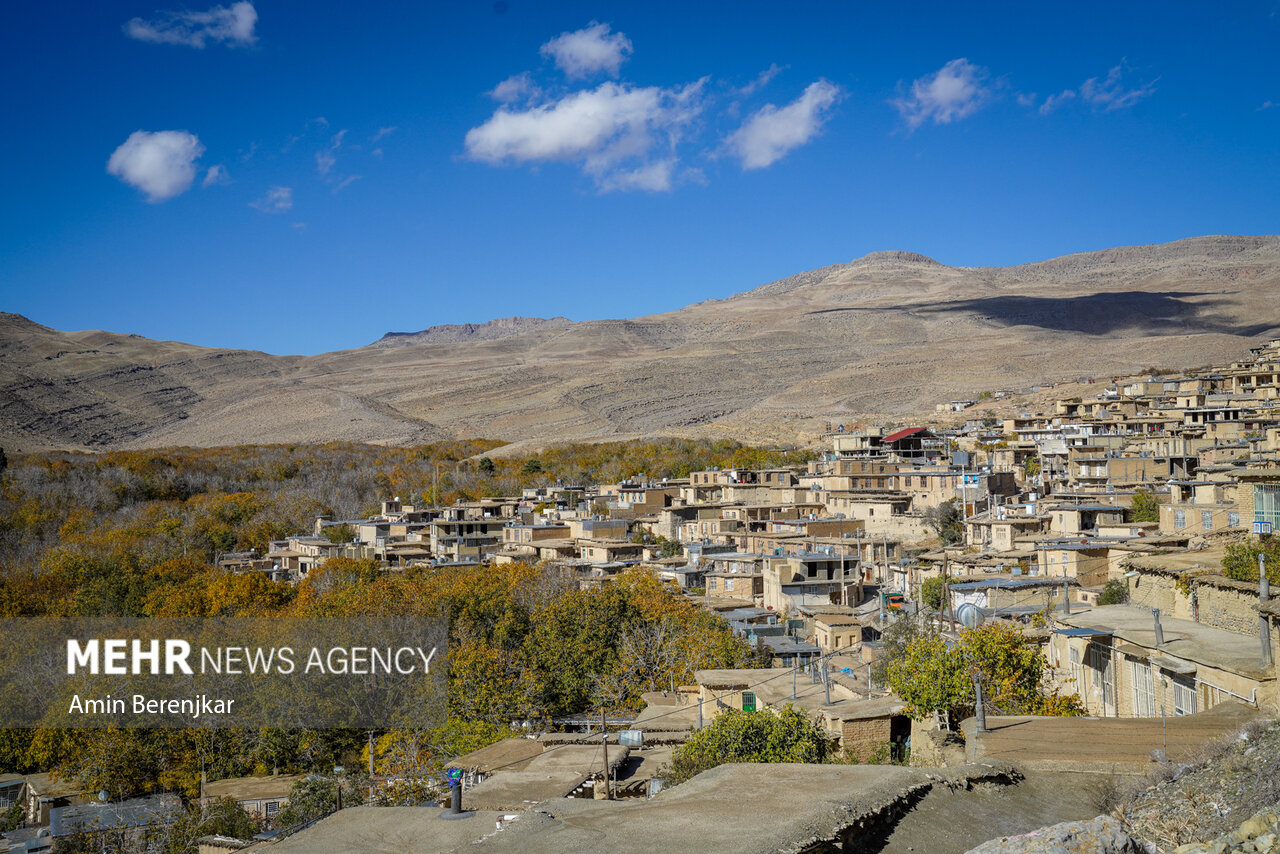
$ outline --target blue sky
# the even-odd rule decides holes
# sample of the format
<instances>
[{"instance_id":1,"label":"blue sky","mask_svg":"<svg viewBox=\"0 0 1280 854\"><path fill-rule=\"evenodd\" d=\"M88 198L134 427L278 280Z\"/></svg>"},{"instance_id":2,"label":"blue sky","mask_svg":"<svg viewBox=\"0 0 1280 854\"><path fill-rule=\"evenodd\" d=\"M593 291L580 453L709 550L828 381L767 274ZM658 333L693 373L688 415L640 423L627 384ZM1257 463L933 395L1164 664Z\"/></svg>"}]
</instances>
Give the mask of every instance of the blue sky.
<instances>
[{"instance_id":1,"label":"blue sky","mask_svg":"<svg viewBox=\"0 0 1280 854\"><path fill-rule=\"evenodd\" d=\"M485 2L340 4L318 1L17 3L8 6L0 56L5 77L0 268L0 307L60 329L99 328L204 344L304 354L364 345L389 332L521 314L591 319L661 312L881 249L912 249L953 265L1008 265L1074 252L1214 233L1280 232L1280 3L1152 4L574 3Z\"/></svg>"}]
</instances>

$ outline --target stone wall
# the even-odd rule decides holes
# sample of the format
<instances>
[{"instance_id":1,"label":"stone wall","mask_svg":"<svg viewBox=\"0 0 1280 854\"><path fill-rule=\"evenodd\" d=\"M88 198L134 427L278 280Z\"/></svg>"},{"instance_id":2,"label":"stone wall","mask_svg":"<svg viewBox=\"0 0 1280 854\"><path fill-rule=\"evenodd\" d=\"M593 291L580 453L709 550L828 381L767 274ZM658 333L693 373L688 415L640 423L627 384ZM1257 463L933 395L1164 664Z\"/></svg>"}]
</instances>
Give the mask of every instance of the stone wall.
<instances>
[{"instance_id":1,"label":"stone wall","mask_svg":"<svg viewBox=\"0 0 1280 854\"><path fill-rule=\"evenodd\" d=\"M936 730L931 721L924 722L912 720L911 724L909 765L915 767L957 767L966 763L964 744L954 732Z\"/></svg>"}]
</instances>

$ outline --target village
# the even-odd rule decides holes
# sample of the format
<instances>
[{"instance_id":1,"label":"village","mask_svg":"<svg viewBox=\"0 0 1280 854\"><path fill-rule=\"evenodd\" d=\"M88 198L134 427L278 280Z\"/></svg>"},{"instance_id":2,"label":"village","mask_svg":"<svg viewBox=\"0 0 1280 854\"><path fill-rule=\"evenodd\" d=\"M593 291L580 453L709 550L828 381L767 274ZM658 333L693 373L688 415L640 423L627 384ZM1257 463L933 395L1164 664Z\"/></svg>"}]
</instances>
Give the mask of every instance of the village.
<instances>
[{"instance_id":1,"label":"village","mask_svg":"<svg viewBox=\"0 0 1280 854\"><path fill-rule=\"evenodd\" d=\"M1008 774L1005 764L1091 773L1141 773L1159 757L1226 735L1277 708L1274 648L1280 641L1280 605L1270 599L1265 573L1226 567L1231 546L1267 544L1280 519L1280 338L1230 365L1089 384L1097 393L1058 399L1051 410L963 420L976 400L940 404L935 418L888 428L832 426L820 439L819 457L798 468L701 470L679 480L636 475L612 484L552 484L509 496L430 507L388 496L371 518L315 518L314 529L271 542L269 551L220 554L218 568L294 586L335 558L375 559L385 573L464 565L539 564L584 589L600 588L624 572L643 569L720 619L758 651L763 667L696 671L696 683L649 693L638 715L601 719L590 709L539 734L526 732L448 762L456 815L491 814L488 824L513 829L532 806L575 803L570 812L607 800L699 808L694 780L661 793L673 750L725 711L798 710L823 730L846 761L908 765L880 770L914 784L919 769L973 776ZM930 625L948 638L993 622L1015 627L1039 649L1053 691L1076 696L1087 717L1008 718L994 712L963 720L920 718L874 674L890 627L901 620ZM156 795L119 804L98 804L49 774L0 777L0 809L21 804L25 827L0 837L0 851L47 851L59 837L104 824L141 825L178 808L174 796ZM331 836L338 814L288 840L268 831L255 840L203 839L200 852L337 850L392 820L387 813ZM226 797L269 819L286 806L296 774L208 782L201 802ZM870 778L846 781L844 768L787 766L797 790L818 784L865 793ZM626 825L621 813L583 813L578 819L614 839ZM826 840L848 840L866 819L848 815L828 828ZM749 827L755 805L746 799L735 814ZM700 775L722 786L734 785L718 768Z\"/></svg>"}]
</instances>

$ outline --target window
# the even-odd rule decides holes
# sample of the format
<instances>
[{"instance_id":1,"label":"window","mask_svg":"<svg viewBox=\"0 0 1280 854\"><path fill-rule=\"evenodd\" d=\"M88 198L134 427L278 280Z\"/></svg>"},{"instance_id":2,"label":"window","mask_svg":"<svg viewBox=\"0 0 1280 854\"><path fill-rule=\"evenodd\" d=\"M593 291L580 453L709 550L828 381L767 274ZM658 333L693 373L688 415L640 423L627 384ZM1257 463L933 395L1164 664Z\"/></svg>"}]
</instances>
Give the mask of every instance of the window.
<instances>
[{"instance_id":1,"label":"window","mask_svg":"<svg viewBox=\"0 0 1280 854\"><path fill-rule=\"evenodd\" d=\"M724 580L724 590L734 590L734 583L735 579L729 578Z\"/></svg>"},{"instance_id":2,"label":"window","mask_svg":"<svg viewBox=\"0 0 1280 854\"><path fill-rule=\"evenodd\" d=\"M1179 509L1174 511L1174 529L1182 529L1186 527L1186 515L1185 510Z\"/></svg>"},{"instance_id":3,"label":"window","mask_svg":"<svg viewBox=\"0 0 1280 854\"><path fill-rule=\"evenodd\" d=\"M1197 710L1197 699L1194 681L1190 676L1175 676L1173 680L1173 690L1175 711L1175 715L1185 715L1194 714Z\"/></svg>"},{"instance_id":4,"label":"window","mask_svg":"<svg viewBox=\"0 0 1280 854\"><path fill-rule=\"evenodd\" d=\"M1235 528L1239 527L1239 512L1228 512L1228 528Z\"/></svg>"},{"instance_id":5,"label":"window","mask_svg":"<svg viewBox=\"0 0 1280 854\"><path fill-rule=\"evenodd\" d=\"M1201 521L1202 529L1206 531L1213 531L1213 515L1211 511L1201 511Z\"/></svg>"},{"instance_id":6,"label":"window","mask_svg":"<svg viewBox=\"0 0 1280 854\"><path fill-rule=\"evenodd\" d=\"M742 697L742 711L753 712L757 710L756 701L756 695L752 692L744 691Z\"/></svg>"},{"instance_id":7,"label":"window","mask_svg":"<svg viewBox=\"0 0 1280 854\"><path fill-rule=\"evenodd\" d=\"M1145 661L1131 660L1134 691L1134 714L1138 717L1155 717L1155 702L1151 667Z\"/></svg>"},{"instance_id":8,"label":"window","mask_svg":"<svg viewBox=\"0 0 1280 854\"><path fill-rule=\"evenodd\" d=\"M268 801L265 805L265 813L268 818L273 817L278 812L280 803L277 801Z\"/></svg>"},{"instance_id":9,"label":"window","mask_svg":"<svg viewBox=\"0 0 1280 854\"><path fill-rule=\"evenodd\" d=\"M1254 521L1270 522L1274 529L1280 529L1280 485L1266 484L1259 484L1254 486Z\"/></svg>"}]
</instances>

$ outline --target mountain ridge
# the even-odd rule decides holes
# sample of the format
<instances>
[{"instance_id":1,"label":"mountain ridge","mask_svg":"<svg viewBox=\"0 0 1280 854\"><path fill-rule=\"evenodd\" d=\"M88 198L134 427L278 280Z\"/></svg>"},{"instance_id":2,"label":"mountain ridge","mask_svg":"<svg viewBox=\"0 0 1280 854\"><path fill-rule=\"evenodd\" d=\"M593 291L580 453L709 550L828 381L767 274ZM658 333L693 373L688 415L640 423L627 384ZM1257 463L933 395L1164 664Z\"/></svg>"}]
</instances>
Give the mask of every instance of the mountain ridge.
<instances>
[{"instance_id":1,"label":"mountain ridge","mask_svg":"<svg viewBox=\"0 0 1280 854\"><path fill-rule=\"evenodd\" d=\"M1195 365L1234 358L1280 327L1280 237L1210 235L1161 245L1114 248L1007 267L951 267L917 253L889 251L779 279L728 297L647 316L588 321L521 317L429 327L416 333L392 333L362 348L305 356L202 347L95 330L62 333L16 314L0 314L0 444L15 449L65 448L87 450L260 442L354 441L401 444L476 435L541 442L664 435L729 436L762 441L802 438L825 419L900 418L944 400L1073 376L1125 374L1149 365Z\"/></svg>"}]
</instances>

